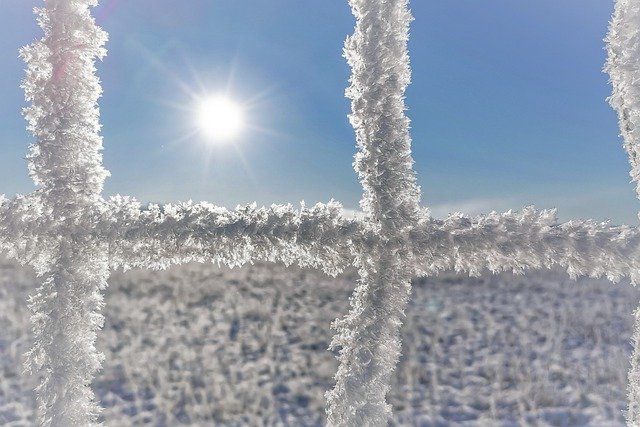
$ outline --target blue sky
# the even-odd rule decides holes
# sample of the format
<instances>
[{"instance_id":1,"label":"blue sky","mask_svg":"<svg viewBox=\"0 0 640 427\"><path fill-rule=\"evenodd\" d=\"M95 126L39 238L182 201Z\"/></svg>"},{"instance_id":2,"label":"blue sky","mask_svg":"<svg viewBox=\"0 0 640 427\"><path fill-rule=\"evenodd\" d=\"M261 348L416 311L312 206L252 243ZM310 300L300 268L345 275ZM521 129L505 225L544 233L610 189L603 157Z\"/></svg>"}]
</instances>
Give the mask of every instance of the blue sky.
<instances>
[{"instance_id":1,"label":"blue sky","mask_svg":"<svg viewBox=\"0 0 640 427\"><path fill-rule=\"evenodd\" d=\"M100 24L110 33L109 54L98 68L105 92L101 102L106 167L112 172L104 193L132 195L143 201L205 200L228 206L255 201L259 204L337 199L348 208L356 208L361 190L351 166L355 139L346 117L350 104L344 96L349 70L342 56L342 43L355 24L345 1L293 0L134 0L104 0L94 12ZM407 95L416 167L425 205L432 206L437 217L456 210L473 213L520 208L531 203L541 208L558 207L560 219L591 218L636 224L638 206L628 174L628 163L618 135L616 117L605 101L611 90L602 71L605 55L603 40L614 4L600 0L491 0L414 0L411 51L414 78ZM25 65L17 57L17 48L41 36L30 9L40 3L32 0L0 0L0 140L4 146L0 162L0 191L9 195L32 190L24 158L30 139L19 111L25 103L19 85ZM250 126L234 144L212 147L193 131L193 96L228 91L245 109Z\"/></svg>"}]
</instances>

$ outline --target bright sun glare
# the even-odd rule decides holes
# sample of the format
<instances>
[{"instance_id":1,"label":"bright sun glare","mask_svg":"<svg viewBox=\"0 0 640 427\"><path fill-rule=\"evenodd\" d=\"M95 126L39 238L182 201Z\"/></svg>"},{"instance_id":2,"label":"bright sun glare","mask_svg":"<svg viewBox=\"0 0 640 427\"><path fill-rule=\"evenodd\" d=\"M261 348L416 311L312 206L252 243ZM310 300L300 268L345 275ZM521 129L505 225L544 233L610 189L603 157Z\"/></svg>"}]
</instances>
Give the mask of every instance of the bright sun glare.
<instances>
[{"instance_id":1,"label":"bright sun glare","mask_svg":"<svg viewBox=\"0 0 640 427\"><path fill-rule=\"evenodd\" d=\"M229 141L238 135L244 126L244 120L241 108L233 101L223 96L212 96L202 101L198 107L197 114L197 122L199 127L205 136L211 141L216 143Z\"/></svg>"}]
</instances>

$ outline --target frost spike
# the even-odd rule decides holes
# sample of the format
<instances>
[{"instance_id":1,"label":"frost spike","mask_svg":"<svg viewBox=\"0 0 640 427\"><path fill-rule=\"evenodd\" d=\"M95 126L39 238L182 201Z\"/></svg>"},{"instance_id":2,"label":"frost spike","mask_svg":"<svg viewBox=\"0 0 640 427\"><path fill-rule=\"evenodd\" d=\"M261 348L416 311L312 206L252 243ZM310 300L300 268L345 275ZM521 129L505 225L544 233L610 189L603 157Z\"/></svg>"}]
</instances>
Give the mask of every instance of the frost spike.
<instances>
[{"instance_id":1,"label":"frost spike","mask_svg":"<svg viewBox=\"0 0 640 427\"><path fill-rule=\"evenodd\" d=\"M36 9L39 23L44 32L44 38L21 50L21 55L27 63L27 75L23 83L26 99L32 104L23 111L31 132L37 139L36 144L32 145L28 154L30 174L36 185L40 186L49 203L63 211L77 211L78 205L87 206L99 200L104 180L109 175L102 165L102 139L99 133L100 128L97 101L102 92L94 63L105 55L106 33L96 26L88 8L96 4L96 0L44 0L44 7Z\"/></svg>"},{"instance_id":2,"label":"frost spike","mask_svg":"<svg viewBox=\"0 0 640 427\"><path fill-rule=\"evenodd\" d=\"M636 0L616 0L614 12L607 37L608 60L605 69L609 75L613 90L609 102L618 114L620 131L624 141L624 146L628 154L631 167L630 175L636 184L636 193L640 199L640 3ZM632 342L634 350L631 360L631 366L628 377L629 385L629 403L627 415L627 423L632 427L640 424L640 308L636 311Z\"/></svg>"},{"instance_id":3,"label":"frost spike","mask_svg":"<svg viewBox=\"0 0 640 427\"><path fill-rule=\"evenodd\" d=\"M370 227L379 237L371 247L361 248L355 263L360 272L360 279L351 301L351 310L348 316L335 322L336 333L331 347L339 350L339 365L334 389L326 394L328 423L334 426L386 426L392 410L385 400L400 352L399 330L411 289L410 282L414 269L408 233L419 218L419 190L412 167L409 121L405 114L404 93L410 79L409 57L407 51L409 24L412 19L407 0L351 0L350 4L356 19L355 33L346 40L345 55L352 69L351 84L346 93L352 101L351 122L356 132L358 151L354 165L364 189L361 205Z\"/></svg>"},{"instance_id":4,"label":"frost spike","mask_svg":"<svg viewBox=\"0 0 640 427\"><path fill-rule=\"evenodd\" d=\"M608 101L618 114L619 125L631 166L630 176L636 183L636 192L640 198L640 3L635 0L616 0L613 16L606 39L608 55L605 71L609 74L613 91Z\"/></svg>"},{"instance_id":5,"label":"frost spike","mask_svg":"<svg viewBox=\"0 0 640 427\"><path fill-rule=\"evenodd\" d=\"M46 231L46 241L34 265L43 283L31 300L34 345L28 355L28 367L42 376L37 391L40 425L65 427L96 425L99 412L90 384L102 361L102 356L95 348L96 331L102 326L102 290L106 285L108 270L105 245L95 242L91 237L91 224L83 222L89 212L96 210L100 203L103 183L108 173L102 166L100 129L97 101L101 94L99 81L95 74L95 60L105 54L106 33L96 26L88 8L97 4L95 0L45 0L43 8L35 9L45 37L20 51L27 64L27 75L23 83L26 99L32 103L24 112L30 130L37 139L28 156L30 174L36 185L43 213L31 226Z\"/></svg>"}]
</instances>

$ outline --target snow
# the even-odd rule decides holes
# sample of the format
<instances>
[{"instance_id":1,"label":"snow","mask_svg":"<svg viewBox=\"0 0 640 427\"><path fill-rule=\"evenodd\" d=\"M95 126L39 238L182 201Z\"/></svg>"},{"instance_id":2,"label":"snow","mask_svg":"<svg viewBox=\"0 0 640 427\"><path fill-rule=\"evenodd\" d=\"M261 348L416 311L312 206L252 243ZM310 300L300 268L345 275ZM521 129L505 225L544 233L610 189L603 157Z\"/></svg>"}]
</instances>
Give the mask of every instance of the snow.
<instances>
[{"instance_id":1,"label":"snow","mask_svg":"<svg viewBox=\"0 0 640 427\"><path fill-rule=\"evenodd\" d=\"M332 352L326 350L331 340L330 322L348 309L348 300L358 276L353 268L333 279L313 270L262 263L235 269L193 263L163 271L136 270L113 274L106 292L105 325L96 345L108 356L93 385L107 426L144 425L166 426L183 425L322 425L325 419L323 393L332 386L337 364ZM583 279L573 281L560 271L542 271L520 276L483 274L475 279L445 271L436 277L413 280L412 295L402 329L403 354L392 380L389 401L393 408L392 425L441 426L547 425L552 426L624 426L625 392L633 313L640 296L639 291L625 283L614 285L605 280ZM35 416L32 386L35 380L21 376L23 351L30 347L29 314L23 300L38 286L32 270L4 261L0 265L0 424L14 427L32 425Z\"/></svg>"}]
</instances>

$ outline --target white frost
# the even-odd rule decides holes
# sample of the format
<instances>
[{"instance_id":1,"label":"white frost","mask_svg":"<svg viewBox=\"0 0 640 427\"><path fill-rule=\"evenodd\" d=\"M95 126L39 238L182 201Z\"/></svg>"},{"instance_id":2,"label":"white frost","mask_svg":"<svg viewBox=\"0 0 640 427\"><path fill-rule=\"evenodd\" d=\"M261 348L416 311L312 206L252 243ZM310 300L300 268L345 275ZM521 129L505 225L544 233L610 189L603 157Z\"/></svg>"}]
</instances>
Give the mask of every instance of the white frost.
<instances>
[{"instance_id":1,"label":"white frost","mask_svg":"<svg viewBox=\"0 0 640 427\"><path fill-rule=\"evenodd\" d=\"M617 111L621 133L624 140L624 147L628 153L631 166L630 176L636 183L636 192L640 198L640 2L632 0L617 0L607 39L608 47L608 58L606 70L609 74L613 90L610 100L611 106ZM632 342L634 348L629 375L629 406L627 416L628 425L640 425L640 315L636 311L636 320Z\"/></svg>"},{"instance_id":2,"label":"white frost","mask_svg":"<svg viewBox=\"0 0 640 427\"><path fill-rule=\"evenodd\" d=\"M399 330L410 293L410 280L414 271L413 255L409 249L409 232L420 216L419 201L420 193L412 167L409 121L405 114L404 92L411 79L407 49L410 16L407 0L350 0L356 20L355 34L346 41L345 55L352 69L351 84L346 94L352 101L351 122L356 132L358 148L355 164L364 192L361 206L365 214L366 226L378 236L371 244L361 247L354 261L360 272L360 279L351 301L351 310L348 316L333 323L337 332L331 348L339 350L339 365L334 389L327 393L328 424L336 426L362 426L387 425L392 410L386 399L400 352Z\"/></svg>"}]
</instances>

